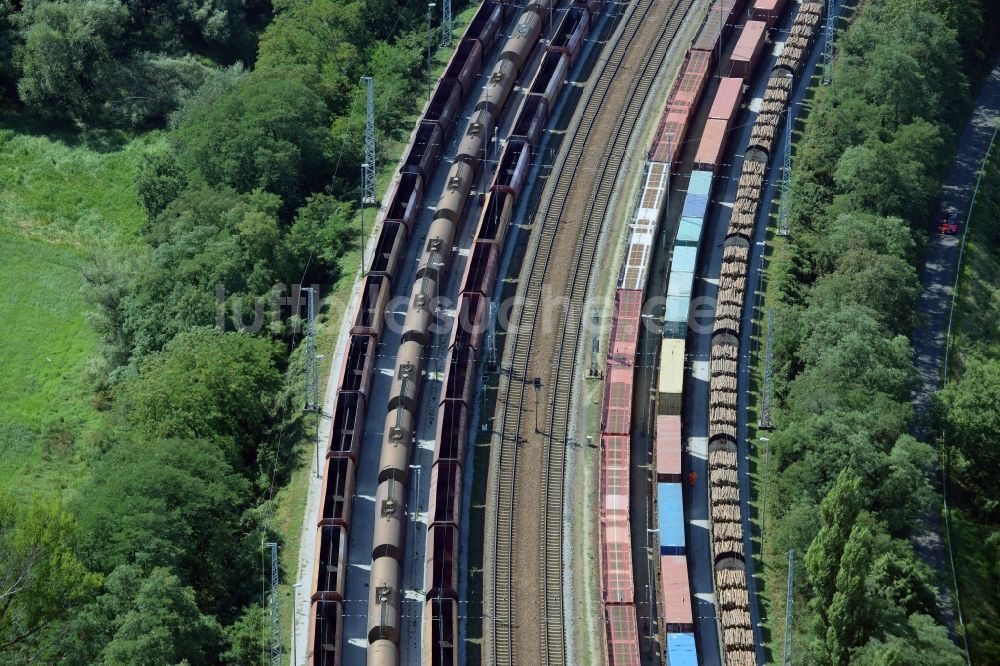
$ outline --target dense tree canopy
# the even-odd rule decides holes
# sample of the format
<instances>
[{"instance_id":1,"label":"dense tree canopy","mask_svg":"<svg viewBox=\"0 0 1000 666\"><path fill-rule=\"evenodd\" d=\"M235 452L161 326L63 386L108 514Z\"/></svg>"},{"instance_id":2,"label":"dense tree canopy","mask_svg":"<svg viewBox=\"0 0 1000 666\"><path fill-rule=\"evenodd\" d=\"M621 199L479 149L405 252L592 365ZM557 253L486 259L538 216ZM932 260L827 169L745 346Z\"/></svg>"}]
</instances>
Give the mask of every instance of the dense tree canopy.
<instances>
[{"instance_id":1,"label":"dense tree canopy","mask_svg":"<svg viewBox=\"0 0 1000 666\"><path fill-rule=\"evenodd\" d=\"M964 656L957 650L948 635L946 628L935 622L932 617L921 614L912 614L907 620L906 625L893 628L892 632L883 639L874 638L853 654L851 662L854 666L907 666L911 664L921 664L927 666L961 666L966 663Z\"/></svg>"},{"instance_id":2,"label":"dense tree canopy","mask_svg":"<svg viewBox=\"0 0 1000 666\"><path fill-rule=\"evenodd\" d=\"M121 442L97 466L93 477L81 492L81 499L76 508L92 566L108 572L121 565L134 564L146 572L159 565L176 573L183 583L196 589L202 607L211 608L240 587L240 576L236 564L247 566L247 562L235 557L241 540L240 508L248 505L250 486L245 479L234 473L217 446L204 440L164 439L160 440Z\"/></svg>"},{"instance_id":3,"label":"dense tree canopy","mask_svg":"<svg viewBox=\"0 0 1000 666\"><path fill-rule=\"evenodd\" d=\"M330 176L329 130L325 125L327 112L322 100L293 72L286 70L263 75L252 75L208 105L198 109L179 126L176 137L180 147L179 160L188 172L200 174L211 186L229 186L241 193L261 189L278 195L288 205L295 206L303 201L305 194L322 189Z\"/></svg>"},{"instance_id":4,"label":"dense tree canopy","mask_svg":"<svg viewBox=\"0 0 1000 666\"><path fill-rule=\"evenodd\" d=\"M57 115L84 116L95 113L100 104L112 96L118 66L112 52L112 45L125 33L128 16L127 8L116 0L95 0L91 2L45 2L29 4L17 17L25 41L18 51L18 63L22 73L18 85L21 98L26 104L42 112Z\"/></svg>"},{"instance_id":5,"label":"dense tree canopy","mask_svg":"<svg viewBox=\"0 0 1000 666\"><path fill-rule=\"evenodd\" d=\"M968 367L960 382L950 383L938 394L941 419L949 443L956 446L961 456L965 475L979 492L980 504L987 513L995 513L1000 507L1000 449L997 445L997 435L1000 431L1000 359L979 359Z\"/></svg>"},{"instance_id":6,"label":"dense tree canopy","mask_svg":"<svg viewBox=\"0 0 1000 666\"><path fill-rule=\"evenodd\" d=\"M937 614L934 574L916 558L910 542L936 500L927 478L937 452L908 434L913 420L911 392L915 379L910 342L920 290L916 267L935 218L941 183L969 100L968 72L976 71L981 45L963 29L988 37L978 0L869 0L846 33L838 37L838 57L832 85L819 89L793 157L792 237L771 269L779 296L775 358L776 432L771 436L777 468L778 520L773 532L780 547L804 550L808 581L798 589L808 600L809 622L796 631L809 649L808 663L837 664L957 663L963 657L934 619ZM998 427L981 414L990 391L977 387L985 402L968 405L977 420L971 427L988 432ZM950 429L958 433L964 418L960 408ZM936 653L927 659L914 657L932 646ZM969 442L969 451L986 450L984 445ZM1000 460L978 459L994 469ZM945 400L959 402L956 389Z\"/></svg>"},{"instance_id":7,"label":"dense tree canopy","mask_svg":"<svg viewBox=\"0 0 1000 666\"><path fill-rule=\"evenodd\" d=\"M31 514L8 516L0 501L0 557L15 566L21 534L42 533L58 561L51 567L34 567L30 587L0 612L0 660L5 663L122 664L248 664L261 655L261 609L256 577L261 538L278 542L275 495L300 463L306 428L301 408L302 357L300 283L318 287L320 296L340 277L343 254L355 246L363 134L363 74L376 77L379 146L408 134L423 99L426 42L440 33L424 29L425 6L386 0L235 0L0 0L0 91L15 122L21 117L36 131L58 130L61 140L131 137L150 128L159 131L147 141L133 142L143 152L134 194L147 219L112 221L123 228L139 229L138 237L86 248L85 289L94 309L88 316L103 343L103 365L92 363L100 421L75 450L87 470L68 501L78 525L54 509L47 534Z\"/></svg>"},{"instance_id":8,"label":"dense tree canopy","mask_svg":"<svg viewBox=\"0 0 1000 666\"><path fill-rule=\"evenodd\" d=\"M105 0L72 1L38 0L28 2L0 4L0 84L15 84L21 101L35 113L81 121L99 120L138 127L163 118L204 82L212 70L206 56L222 64L252 60L256 49L256 36L271 15L268 2L224 0L156 2Z\"/></svg>"},{"instance_id":9,"label":"dense tree canopy","mask_svg":"<svg viewBox=\"0 0 1000 666\"><path fill-rule=\"evenodd\" d=\"M217 663L216 657L222 642L222 631L213 617L202 614L196 603L194 590L164 567L155 567L147 573L135 565L123 565L115 569L108 577L105 594L90 608L87 616L81 619L81 624L92 622L91 629L106 633L108 640L101 653L99 661L107 666L152 666L187 663L193 666Z\"/></svg>"},{"instance_id":10,"label":"dense tree canopy","mask_svg":"<svg viewBox=\"0 0 1000 666\"><path fill-rule=\"evenodd\" d=\"M163 350L146 358L136 375L126 380L119 389L118 407L133 428L148 439L177 437L209 439L223 451L230 464L238 468L255 463L262 428L274 415L276 394L283 382L276 365L278 352L274 344L266 339L233 332L225 333L211 327L181 332Z\"/></svg>"}]
</instances>

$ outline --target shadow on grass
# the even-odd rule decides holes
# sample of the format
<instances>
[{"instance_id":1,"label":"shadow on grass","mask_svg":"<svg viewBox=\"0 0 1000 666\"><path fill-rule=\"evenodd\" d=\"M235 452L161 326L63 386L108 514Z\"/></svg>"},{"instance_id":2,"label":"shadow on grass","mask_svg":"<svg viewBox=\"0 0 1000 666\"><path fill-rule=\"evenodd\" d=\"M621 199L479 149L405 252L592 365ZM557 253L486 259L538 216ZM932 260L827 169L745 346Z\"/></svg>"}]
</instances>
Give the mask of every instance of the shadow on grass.
<instances>
[{"instance_id":1,"label":"shadow on grass","mask_svg":"<svg viewBox=\"0 0 1000 666\"><path fill-rule=\"evenodd\" d=\"M24 135L47 138L52 141L63 144L71 148L84 147L95 152L105 154L119 151L142 132L128 131L118 128L98 124L84 125L69 121L50 118L31 113L19 107L14 109L8 109L0 114L0 136L6 131ZM146 131L158 128L149 127Z\"/></svg>"}]
</instances>

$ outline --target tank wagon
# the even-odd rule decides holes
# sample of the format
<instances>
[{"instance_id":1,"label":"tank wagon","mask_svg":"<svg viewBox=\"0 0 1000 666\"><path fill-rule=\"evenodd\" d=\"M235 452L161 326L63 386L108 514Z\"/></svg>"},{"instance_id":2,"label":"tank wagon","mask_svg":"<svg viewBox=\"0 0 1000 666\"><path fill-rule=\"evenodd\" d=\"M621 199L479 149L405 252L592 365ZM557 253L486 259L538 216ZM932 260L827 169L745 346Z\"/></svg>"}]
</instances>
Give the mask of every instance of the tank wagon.
<instances>
[{"instance_id":1,"label":"tank wagon","mask_svg":"<svg viewBox=\"0 0 1000 666\"><path fill-rule=\"evenodd\" d=\"M401 564L403 558L410 451L413 443L426 351L431 340L431 326L437 318L436 301L447 272L463 211L491 140L496 141L496 127L511 92L550 17L552 0L531 0L515 20L514 27L477 98L471 118L459 138L457 151L418 260L415 280L412 285L389 395L379 468L368 615L368 665L393 666L398 663L402 595ZM424 577L431 599L449 599L455 603L428 603L426 635L433 641L424 654L428 663L439 663L450 654L457 661L458 509L462 441L453 439L451 447L436 447L432 477L432 517L427 536L427 550L439 555L428 559ZM466 98L473 95L485 47L493 38L472 40L467 36L459 45L432 100L403 169L427 177L428 161L436 165L447 124L438 116L439 110L458 109L455 90L460 89ZM450 412L442 415L446 424L467 422L475 354L463 349L459 357L448 357L442 403L448 403ZM483 294L461 294L451 346L461 345L463 320L481 318ZM498 8L484 4L469 28L500 26ZM495 216L508 223L503 210L487 201L484 210L498 209ZM394 220L410 232L412 228L402 216Z\"/></svg>"},{"instance_id":2,"label":"tank wagon","mask_svg":"<svg viewBox=\"0 0 1000 666\"><path fill-rule=\"evenodd\" d=\"M430 493L431 499L425 566L426 605L424 615L425 663L436 666L459 664L458 627L459 497L465 445L468 439L470 407L475 395L476 375L483 331L489 312L489 302L496 282L499 260L513 222L513 215L549 114L573 61L588 33L591 19L586 4L571 6L559 22L540 66L515 117L511 133L499 158L496 173L486 193L460 290L454 324L445 359L445 374L438 412ZM469 156L473 155L474 147L463 152Z\"/></svg>"},{"instance_id":3,"label":"tank wagon","mask_svg":"<svg viewBox=\"0 0 1000 666\"><path fill-rule=\"evenodd\" d=\"M500 28L511 10L499 2L485 2L468 26L415 131L413 141L385 207L385 216L352 319L351 336L340 373L333 411L330 439L327 443L318 523L309 628L308 663L317 666L338 666L342 663L343 600L356 464L358 458L375 360L375 350L384 326L386 304L398 277L398 270L423 200L425 184L439 163L440 146L453 131L463 102L471 97L484 52L493 46ZM380 613L369 637L374 639L369 651L379 663L391 663L397 653L392 627L398 614L398 575L387 562L380 562L373 570L379 580L372 593L380 600L386 589L386 613ZM392 467L379 476L381 505L401 500L404 481ZM402 543L386 538L376 540L378 553L398 553ZM393 520L394 512L388 508L376 519L379 524Z\"/></svg>"}]
</instances>

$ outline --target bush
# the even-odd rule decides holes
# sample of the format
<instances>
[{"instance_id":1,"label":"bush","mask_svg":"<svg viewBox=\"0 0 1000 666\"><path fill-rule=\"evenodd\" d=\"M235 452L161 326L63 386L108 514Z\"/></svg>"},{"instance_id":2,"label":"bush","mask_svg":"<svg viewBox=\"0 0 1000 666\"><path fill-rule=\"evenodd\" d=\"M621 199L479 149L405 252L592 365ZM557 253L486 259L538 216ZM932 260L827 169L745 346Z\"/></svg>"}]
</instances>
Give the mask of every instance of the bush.
<instances>
[{"instance_id":1,"label":"bush","mask_svg":"<svg viewBox=\"0 0 1000 666\"><path fill-rule=\"evenodd\" d=\"M216 187L230 187L242 193L260 189L280 196L288 212L303 202L308 193L321 190L329 180L331 172L329 135L326 126L326 109L322 101L296 73L275 71L267 74L253 74L220 96L214 104L194 109L177 130L176 137L179 147L179 161L186 171L199 175L209 184Z\"/></svg>"}]
</instances>

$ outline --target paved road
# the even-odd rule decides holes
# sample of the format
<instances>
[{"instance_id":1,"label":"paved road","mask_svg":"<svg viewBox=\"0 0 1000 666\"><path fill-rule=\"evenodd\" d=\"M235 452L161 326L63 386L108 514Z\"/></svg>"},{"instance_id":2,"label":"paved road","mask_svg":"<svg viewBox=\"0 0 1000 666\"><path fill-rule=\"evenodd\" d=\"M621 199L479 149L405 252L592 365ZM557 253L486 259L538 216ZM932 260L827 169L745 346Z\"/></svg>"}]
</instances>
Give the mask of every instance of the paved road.
<instances>
[{"instance_id":1,"label":"paved road","mask_svg":"<svg viewBox=\"0 0 1000 666\"><path fill-rule=\"evenodd\" d=\"M934 233L920 276L922 291L918 306L918 324L913 333L914 363L918 372L919 386L912 394L917 417L913 433L926 439L931 395L941 387L948 312L961 236L944 236ZM1000 114L1000 60L998 60L984 84L972 115L961 136L956 156L945 182L940 203L940 214L956 213L962 222L960 232L964 231L976 178ZM913 541L920 557L939 572L938 599L943 617L954 635L954 616L948 583L949 576L941 533L941 513L935 506L925 517L922 533Z\"/></svg>"}]
</instances>

